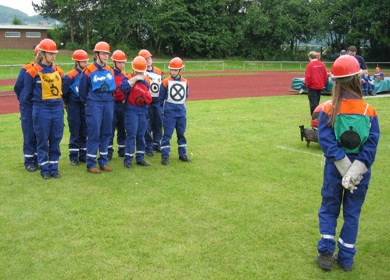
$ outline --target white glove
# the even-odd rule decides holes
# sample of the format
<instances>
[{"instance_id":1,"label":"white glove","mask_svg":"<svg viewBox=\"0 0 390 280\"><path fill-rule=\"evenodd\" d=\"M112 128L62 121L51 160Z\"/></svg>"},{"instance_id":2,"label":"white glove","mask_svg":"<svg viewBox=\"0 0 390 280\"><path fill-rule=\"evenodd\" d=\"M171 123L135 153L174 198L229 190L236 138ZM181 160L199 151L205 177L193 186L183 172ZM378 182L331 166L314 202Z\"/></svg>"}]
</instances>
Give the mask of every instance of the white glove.
<instances>
[{"instance_id":1,"label":"white glove","mask_svg":"<svg viewBox=\"0 0 390 280\"><path fill-rule=\"evenodd\" d=\"M358 160L354 160L347 172L346 172L344 178L343 176L342 184L345 188L350 190L352 194L353 193L353 189L356 189L356 185L358 185L363 178L363 174L367 172L367 168L364 163Z\"/></svg>"},{"instance_id":2,"label":"white glove","mask_svg":"<svg viewBox=\"0 0 390 280\"><path fill-rule=\"evenodd\" d=\"M346 155L343 159L336 161L334 161L334 163L341 176L341 177L345 177L344 176L350 167L351 166L351 162L347 156Z\"/></svg>"},{"instance_id":3,"label":"white glove","mask_svg":"<svg viewBox=\"0 0 390 280\"><path fill-rule=\"evenodd\" d=\"M136 82L139 81L144 80L144 75L138 74L140 75L137 75L129 79L128 82L131 87L133 87Z\"/></svg>"},{"instance_id":4,"label":"white glove","mask_svg":"<svg viewBox=\"0 0 390 280\"><path fill-rule=\"evenodd\" d=\"M342 180L342 184L345 189L349 190L352 195L354 193L352 192L358 188L352 183L352 177L350 176L344 176Z\"/></svg>"}]
</instances>

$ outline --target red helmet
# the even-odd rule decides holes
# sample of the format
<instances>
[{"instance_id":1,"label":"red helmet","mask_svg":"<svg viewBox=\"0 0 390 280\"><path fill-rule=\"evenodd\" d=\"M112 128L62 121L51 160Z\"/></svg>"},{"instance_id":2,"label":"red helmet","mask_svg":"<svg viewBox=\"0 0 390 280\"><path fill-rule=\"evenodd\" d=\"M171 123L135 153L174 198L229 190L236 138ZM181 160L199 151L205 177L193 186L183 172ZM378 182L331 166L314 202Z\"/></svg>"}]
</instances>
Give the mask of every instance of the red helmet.
<instances>
[{"instance_id":1,"label":"red helmet","mask_svg":"<svg viewBox=\"0 0 390 280\"><path fill-rule=\"evenodd\" d=\"M126 62L127 60L126 56L124 52L120 50L115 50L117 51L114 51L111 57L111 58L113 61L122 62Z\"/></svg>"},{"instance_id":2,"label":"red helmet","mask_svg":"<svg viewBox=\"0 0 390 280\"><path fill-rule=\"evenodd\" d=\"M184 66L183 61L178 57L176 57L172 59L169 64L168 68L171 69L180 69L184 68Z\"/></svg>"},{"instance_id":3,"label":"red helmet","mask_svg":"<svg viewBox=\"0 0 390 280\"><path fill-rule=\"evenodd\" d=\"M98 42L95 46L93 51L96 52L103 52L110 53L110 48L109 44L103 41L99 41L101 42Z\"/></svg>"},{"instance_id":4,"label":"red helmet","mask_svg":"<svg viewBox=\"0 0 390 280\"><path fill-rule=\"evenodd\" d=\"M34 58L36 56L40 49L39 50L39 45L38 43L34 49Z\"/></svg>"},{"instance_id":5,"label":"red helmet","mask_svg":"<svg viewBox=\"0 0 390 280\"><path fill-rule=\"evenodd\" d=\"M146 71L147 67L147 63L145 58L142 56L136 56L132 62L132 69L137 72L142 72Z\"/></svg>"},{"instance_id":6,"label":"red helmet","mask_svg":"<svg viewBox=\"0 0 390 280\"><path fill-rule=\"evenodd\" d=\"M361 70L358 62L356 58L352 56L348 55L344 55L337 58L331 68L332 79L333 78L343 78L353 76L359 74Z\"/></svg>"},{"instance_id":7,"label":"red helmet","mask_svg":"<svg viewBox=\"0 0 390 280\"><path fill-rule=\"evenodd\" d=\"M57 47L55 42L53 40L49 39L43 39L39 44L39 50L42 51L53 53L58 53Z\"/></svg>"},{"instance_id":8,"label":"red helmet","mask_svg":"<svg viewBox=\"0 0 390 280\"><path fill-rule=\"evenodd\" d=\"M325 105L330 102L332 101L330 100L328 100L318 105L313 112L311 122L311 126L314 127L318 127L318 121L320 113Z\"/></svg>"},{"instance_id":9,"label":"red helmet","mask_svg":"<svg viewBox=\"0 0 390 280\"><path fill-rule=\"evenodd\" d=\"M81 49L77 49L79 50L75 50L72 56L72 60L77 61L88 61L89 59L87 52Z\"/></svg>"},{"instance_id":10,"label":"red helmet","mask_svg":"<svg viewBox=\"0 0 390 280\"><path fill-rule=\"evenodd\" d=\"M316 54L317 59L320 59L321 57L321 55L318 51Z\"/></svg>"},{"instance_id":11,"label":"red helmet","mask_svg":"<svg viewBox=\"0 0 390 280\"><path fill-rule=\"evenodd\" d=\"M141 56L145 58L145 59L151 57L152 57L152 55L148 50L144 49L143 49L139 51L138 56Z\"/></svg>"}]
</instances>

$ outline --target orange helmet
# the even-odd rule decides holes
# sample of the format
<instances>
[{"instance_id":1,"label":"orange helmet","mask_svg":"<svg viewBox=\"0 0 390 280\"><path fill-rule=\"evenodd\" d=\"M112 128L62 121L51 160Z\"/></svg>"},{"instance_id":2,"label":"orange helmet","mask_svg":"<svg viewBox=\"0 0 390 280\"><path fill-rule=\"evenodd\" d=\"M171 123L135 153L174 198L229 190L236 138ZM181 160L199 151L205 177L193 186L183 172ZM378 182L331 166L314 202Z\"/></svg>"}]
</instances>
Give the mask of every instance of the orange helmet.
<instances>
[{"instance_id":1,"label":"orange helmet","mask_svg":"<svg viewBox=\"0 0 390 280\"><path fill-rule=\"evenodd\" d=\"M39 51L43 51L53 53L58 53L57 47L55 42L53 40L49 39L43 39L39 44Z\"/></svg>"},{"instance_id":2,"label":"orange helmet","mask_svg":"<svg viewBox=\"0 0 390 280\"><path fill-rule=\"evenodd\" d=\"M337 58L331 68L332 79L333 78L343 78L353 76L359 74L361 70L358 62L356 58L352 56L348 55L344 55Z\"/></svg>"},{"instance_id":3,"label":"orange helmet","mask_svg":"<svg viewBox=\"0 0 390 280\"><path fill-rule=\"evenodd\" d=\"M320 59L321 57L321 55L318 51L316 54L317 59Z\"/></svg>"},{"instance_id":4,"label":"orange helmet","mask_svg":"<svg viewBox=\"0 0 390 280\"><path fill-rule=\"evenodd\" d=\"M103 52L110 53L110 48L109 44L103 41L99 41L101 42L98 42L95 46L93 51L96 52Z\"/></svg>"},{"instance_id":5,"label":"orange helmet","mask_svg":"<svg viewBox=\"0 0 390 280\"><path fill-rule=\"evenodd\" d=\"M152 57L152 55L148 50L144 49L143 49L139 51L138 56L141 56L145 58L145 59L149 57Z\"/></svg>"},{"instance_id":6,"label":"orange helmet","mask_svg":"<svg viewBox=\"0 0 390 280\"><path fill-rule=\"evenodd\" d=\"M380 68L378 67L375 68L376 71L380 71Z\"/></svg>"},{"instance_id":7,"label":"orange helmet","mask_svg":"<svg viewBox=\"0 0 390 280\"><path fill-rule=\"evenodd\" d=\"M115 50L117 51L114 51L111 57L111 58L113 61L122 62L126 62L127 60L126 56L124 52L120 50Z\"/></svg>"},{"instance_id":8,"label":"orange helmet","mask_svg":"<svg viewBox=\"0 0 390 280\"><path fill-rule=\"evenodd\" d=\"M34 49L34 58L36 56L39 51L39 45L38 43Z\"/></svg>"},{"instance_id":9,"label":"orange helmet","mask_svg":"<svg viewBox=\"0 0 390 280\"><path fill-rule=\"evenodd\" d=\"M168 68L171 69L180 69L184 68L184 65L182 59L178 58L180 57L176 57L172 59L169 64Z\"/></svg>"},{"instance_id":10,"label":"orange helmet","mask_svg":"<svg viewBox=\"0 0 390 280\"><path fill-rule=\"evenodd\" d=\"M72 56L72 60L77 61L88 61L89 59L87 52L81 49L77 49L79 50L75 50Z\"/></svg>"},{"instance_id":11,"label":"orange helmet","mask_svg":"<svg viewBox=\"0 0 390 280\"><path fill-rule=\"evenodd\" d=\"M146 71L147 67L147 63L145 58L142 56L136 56L132 62L132 69L137 72L142 72Z\"/></svg>"}]
</instances>

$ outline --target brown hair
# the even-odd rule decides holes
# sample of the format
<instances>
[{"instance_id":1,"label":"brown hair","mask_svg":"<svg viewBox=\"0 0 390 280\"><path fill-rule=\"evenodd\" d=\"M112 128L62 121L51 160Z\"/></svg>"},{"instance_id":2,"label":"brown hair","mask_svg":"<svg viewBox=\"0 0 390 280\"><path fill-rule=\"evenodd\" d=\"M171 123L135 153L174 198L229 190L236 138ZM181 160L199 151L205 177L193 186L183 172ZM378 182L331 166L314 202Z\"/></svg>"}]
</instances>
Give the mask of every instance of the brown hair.
<instances>
[{"instance_id":1,"label":"brown hair","mask_svg":"<svg viewBox=\"0 0 390 280\"><path fill-rule=\"evenodd\" d=\"M334 84L332 92L332 106L328 113L332 115L329 125L333 127L335 121L340 109L342 98L349 98L353 97L361 99L363 98L360 81L359 75L354 75L350 81L342 82L338 79L334 79Z\"/></svg>"}]
</instances>

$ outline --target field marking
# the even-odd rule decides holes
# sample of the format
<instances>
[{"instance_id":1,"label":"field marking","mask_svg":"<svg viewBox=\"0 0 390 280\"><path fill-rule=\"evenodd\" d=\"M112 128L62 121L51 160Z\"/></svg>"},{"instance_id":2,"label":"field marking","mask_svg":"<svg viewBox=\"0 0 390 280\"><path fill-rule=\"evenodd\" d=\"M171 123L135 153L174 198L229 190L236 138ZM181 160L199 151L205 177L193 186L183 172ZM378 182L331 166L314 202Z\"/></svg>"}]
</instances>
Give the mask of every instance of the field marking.
<instances>
[{"instance_id":1,"label":"field marking","mask_svg":"<svg viewBox=\"0 0 390 280\"><path fill-rule=\"evenodd\" d=\"M287 147L281 146L276 146L276 148L293 152L296 152L301 154L305 154L312 155L317 157L321 157L323 156L322 154L318 154L304 151L300 150Z\"/></svg>"}]
</instances>

